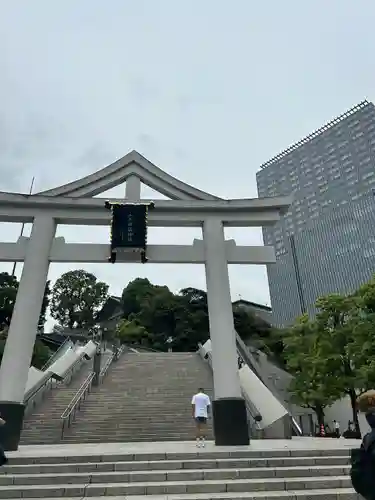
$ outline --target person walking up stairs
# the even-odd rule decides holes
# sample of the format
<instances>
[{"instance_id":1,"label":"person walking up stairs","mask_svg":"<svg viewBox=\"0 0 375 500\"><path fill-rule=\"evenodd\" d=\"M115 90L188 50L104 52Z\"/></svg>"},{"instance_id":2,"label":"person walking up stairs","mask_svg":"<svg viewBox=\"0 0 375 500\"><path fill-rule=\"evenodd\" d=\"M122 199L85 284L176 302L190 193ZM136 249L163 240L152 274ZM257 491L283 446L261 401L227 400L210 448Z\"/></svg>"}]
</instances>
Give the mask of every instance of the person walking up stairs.
<instances>
[{"instance_id":1,"label":"person walking up stairs","mask_svg":"<svg viewBox=\"0 0 375 500\"><path fill-rule=\"evenodd\" d=\"M195 426L191 414L191 395L202 385L207 388L208 395L212 396L213 381L210 369L197 353L154 353L126 353L113 365L100 388L91 394L81 411L77 420L66 434L64 441L78 443L101 442L117 442L195 440ZM208 424L207 437L212 439L212 427Z\"/></svg>"},{"instance_id":2,"label":"person walking up stairs","mask_svg":"<svg viewBox=\"0 0 375 500\"><path fill-rule=\"evenodd\" d=\"M210 399L208 395L204 393L204 389L200 388L197 394L194 395L192 399L192 415L195 421L196 425L196 435L197 447L205 447L205 443L207 428L207 422L209 417L211 405Z\"/></svg>"}]
</instances>

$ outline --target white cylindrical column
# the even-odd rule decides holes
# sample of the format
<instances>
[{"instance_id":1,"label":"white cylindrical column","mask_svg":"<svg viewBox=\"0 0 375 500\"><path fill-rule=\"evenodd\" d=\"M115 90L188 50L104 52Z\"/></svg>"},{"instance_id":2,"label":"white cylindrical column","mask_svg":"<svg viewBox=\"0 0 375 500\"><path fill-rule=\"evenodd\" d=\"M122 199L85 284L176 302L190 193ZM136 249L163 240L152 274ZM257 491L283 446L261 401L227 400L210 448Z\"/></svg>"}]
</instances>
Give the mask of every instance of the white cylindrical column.
<instances>
[{"instance_id":1,"label":"white cylindrical column","mask_svg":"<svg viewBox=\"0 0 375 500\"><path fill-rule=\"evenodd\" d=\"M130 202L135 202L140 201L141 197L141 183L140 178L134 175L130 175L126 180L125 195L126 200Z\"/></svg>"},{"instance_id":2,"label":"white cylindrical column","mask_svg":"<svg viewBox=\"0 0 375 500\"><path fill-rule=\"evenodd\" d=\"M246 445L249 441L246 406L242 396L238 368L238 362L230 288L223 224L221 220L213 216L204 221L203 234L205 253L205 265L207 288L207 294L209 318L215 398L213 405L215 437L216 445Z\"/></svg>"},{"instance_id":3,"label":"white cylindrical column","mask_svg":"<svg viewBox=\"0 0 375 500\"><path fill-rule=\"evenodd\" d=\"M55 233L56 225L53 218L47 215L42 215L35 218L30 238L28 242L25 260L7 339L0 370L0 402L9 402L22 403L26 386L37 330L49 267L49 256Z\"/></svg>"},{"instance_id":4,"label":"white cylindrical column","mask_svg":"<svg viewBox=\"0 0 375 500\"><path fill-rule=\"evenodd\" d=\"M237 351L234 330L234 324L230 290L230 286L226 254L224 232L222 222L217 218L205 220L203 230L205 254L205 263L210 330L210 334L212 345L212 358L214 377L215 398L240 397L241 393L237 359Z\"/></svg>"}]
</instances>

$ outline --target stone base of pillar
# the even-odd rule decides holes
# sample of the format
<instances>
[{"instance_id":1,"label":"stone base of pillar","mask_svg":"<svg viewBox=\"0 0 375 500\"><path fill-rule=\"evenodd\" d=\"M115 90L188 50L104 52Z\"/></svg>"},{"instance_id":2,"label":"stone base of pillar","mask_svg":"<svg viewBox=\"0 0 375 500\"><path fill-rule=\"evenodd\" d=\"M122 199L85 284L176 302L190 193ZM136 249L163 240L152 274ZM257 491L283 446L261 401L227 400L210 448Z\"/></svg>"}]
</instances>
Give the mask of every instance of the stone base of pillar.
<instances>
[{"instance_id":1,"label":"stone base of pillar","mask_svg":"<svg viewBox=\"0 0 375 500\"><path fill-rule=\"evenodd\" d=\"M218 446L245 446L250 444L246 404L243 398L226 398L213 401L212 410L213 408L213 421L215 440L215 444Z\"/></svg>"},{"instance_id":2,"label":"stone base of pillar","mask_svg":"<svg viewBox=\"0 0 375 500\"><path fill-rule=\"evenodd\" d=\"M22 403L8 402L0 402L0 416L5 420L6 424L0 427L0 442L5 451L17 451L21 435L25 407Z\"/></svg>"}]
</instances>

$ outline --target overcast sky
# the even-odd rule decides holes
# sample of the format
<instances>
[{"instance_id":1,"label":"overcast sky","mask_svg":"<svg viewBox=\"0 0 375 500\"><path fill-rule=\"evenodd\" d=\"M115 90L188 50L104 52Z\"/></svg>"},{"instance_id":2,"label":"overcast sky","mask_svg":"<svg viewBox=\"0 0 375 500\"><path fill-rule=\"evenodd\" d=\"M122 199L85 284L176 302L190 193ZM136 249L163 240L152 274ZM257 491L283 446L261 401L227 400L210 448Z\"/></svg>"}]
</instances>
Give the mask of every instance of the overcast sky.
<instances>
[{"instance_id":1,"label":"overcast sky","mask_svg":"<svg viewBox=\"0 0 375 500\"><path fill-rule=\"evenodd\" d=\"M0 147L1 191L28 191L32 176L36 177L36 191L57 186L94 172L135 149L168 173L198 188L226 198L256 197L256 175L260 164L365 98L373 101L375 92L374 33L375 3L370 0L225 0L28 0L0 0ZM111 294L120 294L127 282L138 276L146 276L155 283L166 284L174 291L187 286L205 288L204 266L140 265L103 265L84 266L110 285ZM269 304L267 277L264 266L230 266L232 296ZM57 232L71 242L108 242L108 232L105 228L61 226ZM178 242L188 244L201 235L198 230L152 229L149 235L149 243L175 243L178 230ZM238 244L262 244L260 229L227 230L227 236L236 238ZM13 241L18 237L20 226L1 223L1 240ZM55 264L49 270L53 281L72 266ZM111 191L114 196L122 196L124 186ZM150 189L144 189L144 196L158 198ZM0 270L10 271L12 266L0 263Z\"/></svg>"}]
</instances>

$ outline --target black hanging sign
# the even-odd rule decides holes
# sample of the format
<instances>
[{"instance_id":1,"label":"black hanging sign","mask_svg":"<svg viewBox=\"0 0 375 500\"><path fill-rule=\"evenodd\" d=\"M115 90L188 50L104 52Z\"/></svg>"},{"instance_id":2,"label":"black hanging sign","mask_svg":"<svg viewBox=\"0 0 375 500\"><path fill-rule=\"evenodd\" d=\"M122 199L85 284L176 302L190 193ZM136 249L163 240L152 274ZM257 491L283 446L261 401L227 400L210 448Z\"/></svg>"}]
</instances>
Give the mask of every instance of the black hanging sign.
<instances>
[{"instance_id":1,"label":"black hanging sign","mask_svg":"<svg viewBox=\"0 0 375 500\"><path fill-rule=\"evenodd\" d=\"M117 253L135 252L139 253L141 263L147 262L147 258L146 254L147 248L147 218L149 208L153 208L154 203L144 204L127 204L111 203L107 201L104 206L110 210L112 215L111 220L111 231L110 254L109 261L113 263L116 262Z\"/></svg>"}]
</instances>

